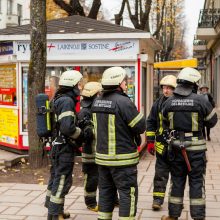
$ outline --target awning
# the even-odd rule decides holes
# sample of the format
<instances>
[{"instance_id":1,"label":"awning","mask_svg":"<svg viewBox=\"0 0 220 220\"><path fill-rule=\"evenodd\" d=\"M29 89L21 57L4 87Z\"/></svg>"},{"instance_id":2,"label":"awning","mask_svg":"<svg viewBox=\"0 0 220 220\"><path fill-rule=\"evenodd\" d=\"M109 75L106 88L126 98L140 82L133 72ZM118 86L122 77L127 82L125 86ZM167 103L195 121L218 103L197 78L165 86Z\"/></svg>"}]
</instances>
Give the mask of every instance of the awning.
<instances>
[{"instance_id":1,"label":"awning","mask_svg":"<svg viewBox=\"0 0 220 220\"><path fill-rule=\"evenodd\" d=\"M154 63L154 68L157 69L165 70L180 69L187 67L197 68L198 64L198 62L196 58L191 59L175 60L171 61L157 62Z\"/></svg>"}]
</instances>

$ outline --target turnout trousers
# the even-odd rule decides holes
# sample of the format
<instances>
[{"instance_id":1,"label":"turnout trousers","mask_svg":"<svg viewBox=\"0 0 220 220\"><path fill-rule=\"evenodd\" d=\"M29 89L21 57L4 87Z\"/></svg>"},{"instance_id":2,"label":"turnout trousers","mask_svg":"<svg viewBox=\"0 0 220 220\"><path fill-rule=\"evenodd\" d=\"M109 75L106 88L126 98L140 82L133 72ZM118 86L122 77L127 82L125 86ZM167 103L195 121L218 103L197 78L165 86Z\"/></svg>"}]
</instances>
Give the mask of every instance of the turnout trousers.
<instances>
[{"instance_id":1,"label":"turnout trousers","mask_svg":"<svg viewBox=\"0 0 220 220\"><path fill-rule=\"evenodd\" d=\"M74 146L66 143L66 144L53 145L50 156L51 158L51 164L50 177L47 189L47 193L46 198L45 205L48 209L48 213L52 215L58 215L63 213L64 211L64 205L65 197L68 193L72 185L72 175L74 163Z\"/></svg>"},{"instance_id":2,"label":"turnout trousers","mask_svg":"<svg viewBox=\"0 0 220 220\"><path fill-rule=\"evenodd\" d=\"M205 218L205 183L206 161L206 156L205 151L187 151L188 158L191 166L191 171L189 172L185 161L180 151L176 151L175 155L175 159L171 163L171 187L170 191L168 208L169 210L169 215L173 217L180 217L182 211L183 203L184 191L187 177L188 175L189 186L190 208L190 214L193 219L201 219Z\"/></svg>"},{"instance_id":3,"label":"turnout trousers","mask_svg":"<svg viewBox=\"0 0 220 220\"><path fill-rule=\"evenodd\" d=\"M133 165L128 167L113 167L98 165L99 175L99 205L98 220L112 220L112 213L114 208L115 202L115 198L118 190L119 198L119 220L126 220L124 219L134 220L136 215L137 207L138 192L137 177L137 165Z\"/></svg>"},{"instance_id":4,"label":"turnout trousers","mask_svg":"<svg viewBox=\"0 0 220 220\"><path fill-rule=\"evenodd\" d=\"M84 174L84 194L85 204L89 207L94 207L97 205L96 194L97 189L98 185L98 165L97 165L94 163L83 163L82 166L82 170Z\"/></svg>"},{"instance_id":5,"label":"turnout trousers","mask_svg":"<svg viewBox=\"0 0 220 220\"><path fill-rule=\"evenodd\" d=\"M170 163L167 157L167 153L163 155L161 155L157 153L156 155L155 174L153 184L154 182L153 197L154 201L155 201L162 205L164 201L165 194L167 183L169 178L170 168Z\"/></svg>"}]
</instances>

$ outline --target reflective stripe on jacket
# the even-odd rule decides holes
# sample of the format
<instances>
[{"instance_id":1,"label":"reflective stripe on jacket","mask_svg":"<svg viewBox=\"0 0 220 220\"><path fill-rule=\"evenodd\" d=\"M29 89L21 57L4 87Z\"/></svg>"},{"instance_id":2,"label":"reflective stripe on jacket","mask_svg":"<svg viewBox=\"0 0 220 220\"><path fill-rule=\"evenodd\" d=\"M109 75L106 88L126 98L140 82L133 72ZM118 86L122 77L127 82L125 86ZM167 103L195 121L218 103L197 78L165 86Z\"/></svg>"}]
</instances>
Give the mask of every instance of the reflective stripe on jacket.
<instances>
[{"instance_id":1,"label":"reflective stripe on jacket","mask_svg":"<svg viewBox=\"0 0 220 220\"><path fill-rule=\"evenodd\" d=\"M95 100L92 107L94 128L95 132L96 140L96 163L100 165L111 166L127 166L139 163L139 155L135 141L135 136L140 134L145 131L145 120L143 114L139 113L137 109L130 99L123 93L118 91L114 91L103 95Z\"/></svg>"}]
</instances>

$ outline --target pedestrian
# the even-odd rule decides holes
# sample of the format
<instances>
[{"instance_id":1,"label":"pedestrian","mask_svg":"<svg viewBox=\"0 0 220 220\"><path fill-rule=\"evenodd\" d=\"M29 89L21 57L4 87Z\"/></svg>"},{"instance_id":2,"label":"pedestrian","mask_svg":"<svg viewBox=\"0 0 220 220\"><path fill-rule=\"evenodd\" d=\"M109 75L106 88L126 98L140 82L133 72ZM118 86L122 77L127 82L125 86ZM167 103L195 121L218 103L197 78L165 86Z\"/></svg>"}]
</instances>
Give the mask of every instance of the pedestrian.
<instances>
[{"instance_id":1,"label":"pedestrian","mask_svg":"<svg viewBox=\"0 0 220 220\"><path fill-rule=\"evenodd\" d=\"M48 209L48 220L62 220L65 218L69 218L70 214L64 212L64 204L65 196L67 195L72 184L72 174L74 162L74 151L77 146L77 142L80 142L83 137L83 133L80 128L76 126L76 116L75 107L79 93L79 83L82 78L82 74L75 70L71 70L63 73L62 74L59 81L59 87L52 102L52 107L55 117L54 123L55 137L51 151L50 155L51 157L51 170L49 182L48 184L45 205Z\"/></svg>"},{"instance_id":2,"label":"pedestrian","mask_svg":"<svg viewBox=\"0 0 220 220\"><path fill-rule=\"evenodd\" d=\"M193 220L205 220L205 184L206 162L206 143L202 133L202 129L204 124L209 127L212 127L216 125L218 119L215 110L210 103L202 96L197 94L198 86L197 84L201 77L201 74L195 69L187 67L181 70L177 78L177 86L172 97L168 98L163 107L163 116L170 130L169 149L173 155L171 163L171 188L170 190L168 207L169 211L169 216L162 216L161 220L177 220L181 215L183 204L184 191L187 177L188 175L189 186L190 208L190 213Z\"/></svg>"},{"instance_id":3,"label":"pedestrian","mask_svg":"<svg viewBox=\"0 0 220 220\"><path fill-rule=\"evenodd\" d=\"M103 94L94 101L92 108L96 140L96 156L95 160L98 165L99 177L99 205L98 220L111 220L114 207L116 193L118 190L119 196L119 220L125 219L134 220L136 215L138 194L137 175L137 165L139 161L139 153L136 146L140 144L140 134L144 132L146 128L143 114L139 113L137 109L133 103L125 93L126 89L126 71L121 67L111 67L104 71L101 82L103 89Z\"/></svg>"},{"instance_id":4,"label":"pedestrian","mask_svg":"<svg viewBox=\"0 0 220 220\"><path fill-rule=\"evenodd\" d=\"M98 167L95 163L95 142L93 130L91 107L94 100L100 93L102 89L101 83L97 82L89 82L85 84L85 85L82 91L82 95L83 99L81 102L81 106L82 108L78 114L78 124L80 128L84 130L84 138L82 150L82 170L84 174L84 197L85 203L88 209L97 212L98 210L96 195L98 184Z\"/></svg>"},{"instance_id":5,"label":"pedestrian","mask_svg":"<svg viewBox=\"0 0 220 220\"><path fill-rule=\"evenodd\" d=\"M206 99L207 100L210 102L214 109L215 106L215 103L212 96L208 91L209 91L209 87L205 84L204 84L200 86L200 92ZM211 141L210 134L210 128L204 125L203 130L203 134L205 139L209 141Z\"/></svg>"},{"instance_id":6,"label":"pedestrian","mask_svg":"<svg viewBox=\"0 0 220 220\"><path fill-rule=\"evenodd\" d=\"M163 103L167 100L167 98L173 95L173 91L176 86L176 77L172 75L168 75L163 77L160 83L163 93L155 102L152 107L149 115L147 119L147 128L146 132L147 140L147 149L150 154L155 155L155 147L156 149L156 157L155 172L153 186L154 184L153 195L153 200L152 209L156 211L160 210L164 200L167 183L169 178L170 168L170 164L168 158L168 145L166 139L166 129L164 129L162 114L162 107Z\"/></svg>"}]
</instances>

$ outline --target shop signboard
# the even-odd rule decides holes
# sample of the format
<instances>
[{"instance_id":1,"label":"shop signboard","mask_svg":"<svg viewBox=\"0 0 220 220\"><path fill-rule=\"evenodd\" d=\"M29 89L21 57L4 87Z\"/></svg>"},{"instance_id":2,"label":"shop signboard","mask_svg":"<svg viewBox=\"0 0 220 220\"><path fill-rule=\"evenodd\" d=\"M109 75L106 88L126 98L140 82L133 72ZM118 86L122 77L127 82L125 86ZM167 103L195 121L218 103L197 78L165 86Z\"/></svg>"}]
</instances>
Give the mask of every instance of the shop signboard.
<instances>
[{"instance_id":1,"label":"shop signboard","mask_svg":"<svg viewBox=\"0 0 220 220\"><path fill-rule=\"evenodd\" d=\"M129 40L88 40L83 40L49 41L47 43L47 56L49 59L55 57L59 57L59 59L62 55L81 56L87 56L95 57L93 56L108 57L118 57L122 55L126 55L126 56L138 54L139 48L138 40ZM16 54L18 60L26 60L30 58L30 53L31 47L30 42L26 41L16 41L14 44L14 54Z\"/></svg>"},{"instance_id":2,"label":"shop signboard","mask_svg":"<svg viewBox=\"0 0 220 220\"><path fill-rule=\"evenodd\" d=\"M8 55L13 54L13 42L2 42L4 43L0 43L0 56L3 55Z\"/></svg>"}]
</instances>

